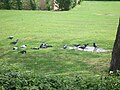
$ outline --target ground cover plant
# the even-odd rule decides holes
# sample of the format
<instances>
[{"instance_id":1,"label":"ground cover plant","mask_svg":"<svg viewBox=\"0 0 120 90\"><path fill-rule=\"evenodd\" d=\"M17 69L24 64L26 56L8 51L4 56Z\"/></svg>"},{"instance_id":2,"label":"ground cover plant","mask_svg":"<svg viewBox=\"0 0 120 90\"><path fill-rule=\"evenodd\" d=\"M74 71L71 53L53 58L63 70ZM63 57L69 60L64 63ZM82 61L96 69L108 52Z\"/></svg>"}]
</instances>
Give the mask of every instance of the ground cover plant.
<instances>
[{"instance_id":1,"label":"ground cover plant","mask_svg":"<svg viewBox=\"0 0 120 90\"><path fill-rule=\"evenodd\" d=\"M56 11L58 12L52 11L29 11L1 10L0 13L0 72L0 88L4 90L4 89L8 90L21 89L23 86L23 90L28 90L31 88L32 90L47 89L62 89L72 89L76 90L81 88L82 89L94 90L98 87L100 90L113 89L111 90L120 88L119 84L119 77L111 77L108 75L108 71L111 58L111 52L100 53L79 51L73 50L67 50L61 49L64 44L72 45L78 43L82 44L87 43L90 45L95 42L99 45L98 46L112 51L113 44L115 37L117 29L118 21L120 14L119 10L120 2L100 2L92 1L94 2L85 1L79 6L77 6L73 9L69 11L62 11L64 12ZM25 54L17 53L21 50L15 51L11 50L15 46L20 46L24 44L28 45L26 49L27 53ZM31 47L38 47L43 42L47 43L53 46L52 48L43 49L37 50L32 50ZM16 39L20 39L16 45L10 45L11 42ZM13 40L9 40L8 37L12 35L14 36Z\"/></svg>"}]
</instances>

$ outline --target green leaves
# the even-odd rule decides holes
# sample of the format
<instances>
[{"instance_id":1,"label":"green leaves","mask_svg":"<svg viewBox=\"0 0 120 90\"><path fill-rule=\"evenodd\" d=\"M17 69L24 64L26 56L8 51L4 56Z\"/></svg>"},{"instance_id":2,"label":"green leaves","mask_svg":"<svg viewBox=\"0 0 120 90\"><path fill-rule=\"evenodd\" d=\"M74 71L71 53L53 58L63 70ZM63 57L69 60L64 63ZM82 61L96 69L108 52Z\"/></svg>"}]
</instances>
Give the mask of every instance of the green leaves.
<instances>
[{"instance_id":1,"label":"green leaves","mask_svg":"<svg viewBox=\"0 0 120 90\"><path fill-rule=\"evenodd\" d=\"M0 9L9 9L7 10L11 9L15 9L20 10L22 9L22 1L20 0L0 0L0 6L1 4Z\"/></svg>"},{"instance_id":2,"label":"green leaves","mask_svg":"<svg viewBox=\"0 0 120 90\"><path fill-rule=\"evenodd\" d=\"M36 5L35 0L30 0L31 9L34 10L36 10Z\"/></svg>"},{"instance_id":3,"label":"green leaves","mask_svg":"<svg viewBox=\"0 0 120 90\"><path fill-rule=\"evenodd\" d=\"M79 75L71 77L57 76L38 76L40 75L35 76L29 75L26 73L21 73L17 71L14 71L8 70L7 73L4 73L0 74L0 89L3 90L17 90L15 89L20 90L118 90L120 87L119 82L120 84L120 78L118 77L113 77L109 76L105 77L101 76L97 76L93 78L94 77L88 77Z\"/></svg>"},{"instance_id":4,"label":"green leaves","mask_svg":"<svg viewBox=\"0 0 120 90\"><path fill-rule=\"evenodd\" d=\"M57 2L59 5L59 9L62 10L68 10L76 6L76 0L57 0Z\"/></svg>"}]
</instances>

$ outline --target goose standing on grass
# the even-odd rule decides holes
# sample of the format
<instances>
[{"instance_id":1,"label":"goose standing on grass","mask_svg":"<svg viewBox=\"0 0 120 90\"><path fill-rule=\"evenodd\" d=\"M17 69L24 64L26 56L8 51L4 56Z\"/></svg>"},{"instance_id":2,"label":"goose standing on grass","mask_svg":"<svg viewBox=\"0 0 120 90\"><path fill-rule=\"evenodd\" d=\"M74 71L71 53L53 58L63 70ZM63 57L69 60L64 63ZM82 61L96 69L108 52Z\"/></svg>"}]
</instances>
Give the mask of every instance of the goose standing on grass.
<instances>
[{"instance_id":1,"label":"goose standing on grass","mask_svg":"<svg viewBox=\"0 0 120 90\"><path fill-rule=\"evenodd\" d=\"M17 40L19 39L15 40L12 42L11 43L11 44L15 44L19 41Z\"/></svg>"},{"instance_id":2,"label":"goose standing on grass","mask_svg":"<svg viewBox=\"0 0 120 90\"><path fill-rule=\"evenodd\" d=\"M28 52L26 50L22 50L21 52L20 50L20 53L25 54Z\"/></svg>"},{"instance_id":3,"label":"goose standing on grass","mask_svg":"<svg viewBox=\"0 0 120 90\"><path fill-rule=\"evenodd\" d=\"M97 48L97 44L95 43L93 43L93 47L96 48Z\"/></svg>"},{"instance_id":4,"label":"goose standing on grass","mask_svg":"<svg viewBox=\"0 0 120 90\"><path fill-rule=\"evenodd\" d=\"M80 47L80 44L74 44L75 47Z\"/></svg>"},{"instance_id":5,"label":"goose standing on grass","mask_svg":"<svg viewBox=\"0 0 120 90\"><path fill-rule=\"evenodd\" d=\"M40 48L44 48L53 47L52 45L47 45L49 44L42 43L40 46Z\"/></svg>"},{"instance_id":6,"label":"goose standing on grass","mask_svg":"<svg viewBox=\"0 0 120 90\"><path fill-rule=\"evenodd\" d=\"M22 45L21 48L26 48L28 46L26 45Z\"/></svg>"},{"instance_id":7,"label":"goose standing on grass","mask_svg":"<svg viewBox=\"0 0 120 90\"><path fill-rule=\"evenodd\" d=\"M15 37L13 36L9 36L9 39L13 39Z\"/></svg>"},{"instance_id":8,"label":"goose standing on grass","mask_svg":"<svg viewBox=\"0 0 120 90\"><path fill-rule=\"evenodd\" d=\"M43 42L40 46L40 48L47 48L46 44L44 43Z\"/></svg>"},{"instance_id":9,"label":"goose standing on grass","mask_svg":"<svg viewBox=\"0 0 120 90\"><path fill-rule=\"evenodd\" d=\"M33 47L35 48L30 48L34 50L39 50L39 48L37 47Z\"/></svg>"},{"instance_id":10,"label":"goose standing on grass","mask_svg":"<svg viewBox=\"0 0 120 90\"><path fill-rule=\"evenodd\" d=\"M66 43L63 47L63 49L66 49L68 46Z\"/></svg>"},{"instance_id":11,"label":"goose standing on grass","mask_svg":"<svg viewBox=\"0 0 120 90\"><path fill-rule=\"evenodd\" d=\"M97 44L95 43L93 43L94 50L97 50Z\"/></svg>"},{"instance_id":12,"label":"goose standing on grass","mask_svg":"<svg viewBox=\"0 0 120 90\"><path fill-rule=\"evenodd\" d=\"M51 45L46 44L46 48L50 47L54 47Z\"/></svg>"},{"instance_id":13,"label":"goose standing on grass","mask_svg":"<svg viewBox=\"0 0 120 90\"><path fill-rule=\"evenodd\" d=\"M13 50L17 50L20 49L16 46L17 47L13 47Z\"/></svg>"},{"instance_id":14,"label":"goose standing on grass","mask_svg":"<svg viewBox=\"0 0 120 90\"><path fill-rule=\"evenodd\" d=\"M82 49L84 50L88 45L89 44L83 44L83 46L78 47Z\"/></svg>"}]
</instances>

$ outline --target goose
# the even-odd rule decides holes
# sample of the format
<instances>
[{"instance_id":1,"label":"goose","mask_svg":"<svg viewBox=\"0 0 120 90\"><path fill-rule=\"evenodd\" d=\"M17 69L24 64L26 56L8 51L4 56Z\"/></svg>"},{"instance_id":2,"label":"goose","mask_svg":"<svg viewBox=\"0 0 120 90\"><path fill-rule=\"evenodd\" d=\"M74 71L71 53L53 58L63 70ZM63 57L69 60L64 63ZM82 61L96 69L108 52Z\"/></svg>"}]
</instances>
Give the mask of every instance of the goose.
<instances>
[{"instance_id":1,"label":"goose","mask_svg":"<svg viewBox=\"0 0 120 90\"><path fill-rule=\"evenodd\" d=\"M12 42L11 43L11 44L15 44L19 41L17 40L19 39L15 40Z\"/></svg>"},{"instance_id":2,"label":"goose","mask_svg":"<svg viewBox=\"0 0 120 90\"><path fill-rule=\"evenodd\" d=\"M13 50L17 50L20 49L16 46L17 47L13 47Z\"/></svg>"},{"instance_id":3,"label":"goose","mask_svg":"<svg viewBox=\"0 0 120 90\"><path fill-rule=\"evenodd\" d=\"M75 47L79 47L81 45L79 44L74 44Z\"/></svg>"},{"instance_id":4,"label":"goose","mask_svg":"<svg viewBox=\"0 0 120 90\"><path fill-rule=\"evenodd\" d=\"M111 71L110 70L109 74L113 74L115 72Z\"/></svg>"},{"instance_id":5,"label":"goose","mask_svg":"<svg viewBox=\"0 0 120 90\"><path fill-rule=\"evenodd\" d=\"M35 48L30 48L34 50L39 50L39 48L37 47L33 47Z\"/></svg>"},{"instance_id":6,"label":"goose","mask_svg":"<svg viewBox=\"0 0 120 90\"><path fill-rule=\"evenodd\" d=\"M83 46L78 47L82 49L84 50L88 45L89 44L83 44Z\"/></svg>"},{"instance_id":7,"label":"goose","mask_svg":"<svg viewBox=\"0 0 120 90\"><path fill-rule=\"evenodd\" d=\"M42 43L40 46L40 48L44 48L53 47L52 45L47 45L49 44Z\"/></svg>"},{"instance_id":8,"label":"goose","mask_svg":"<svg viewBox=\"0 0 120 90\"><path fill-rule=\"evenodd\" d=\"M63 49L66 49L68 46L66 43L63 47Z\"/></svg>"},{"instance_id":9,"label":"goose","mask_svg":"<svg viewBox=\"0 0 120 90\"><path fill-rule=\"evenodd\" d=\"M54 47L51 45L46 44L47 49L49 47Z\"/></svg>"},{"instance_id":10,"label":"goose","mask_svg":"<svg viewBox=\"0 0 120 90\"><path fill-rule=\"evenodd\" d=\"M21 52L19 53L26 54L27 51L26 50L22 50L23 51L19 51Z\"/></svg>"},{"instance_id":11,"label":"goose","mask_svg":"<svg viewBox=\"0 0 120 90\"><path fill-rule=\"evenodd\" d=\"M26 45L22 45L21 48L26 48L28 46Z\"/></svg>"},{"instance_id":12,"label":"goose","mask_svg":"<svg viewBox=\"0 0 120 90\"><path fill-rule=\"evenodd\" d=\"M13 39L15 37L13 36L9 36L9 39Z\"/></svg>"},{"instance_id":13,"label":"goose","mask_svg":"<svg viewBox=\"0 0 120 90\"><path fill-rule=\"evenodd\" d=\"M95 43L93 43L93 47L96 49L97 48L97 44Z\"/></svg>"},{"instance_id":14,"label":"goose","mask_svg":"<svg viewBox=\"0 0 120 90\"><path fill-rule=\"evenodd\" d=\"M40 46L40 48L47 48L46 44L44 43L43 42Z\"/></svg>"}]
</instances>

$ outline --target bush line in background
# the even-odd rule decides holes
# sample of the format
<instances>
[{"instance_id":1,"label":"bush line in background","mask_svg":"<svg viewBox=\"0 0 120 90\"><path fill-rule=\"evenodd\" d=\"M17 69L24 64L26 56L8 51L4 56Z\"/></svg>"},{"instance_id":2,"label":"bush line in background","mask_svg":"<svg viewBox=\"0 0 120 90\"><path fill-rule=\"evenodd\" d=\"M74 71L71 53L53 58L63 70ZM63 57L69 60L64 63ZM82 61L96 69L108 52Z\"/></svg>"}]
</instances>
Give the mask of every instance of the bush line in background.
<instances>
[{"instance_id":1,"label":"bush line in background","mask_svg":"<svg viewBox=\"0 0 120 90\"><path fill-rule=\"evenodd\" d=\"M0 0L0 9L3 9L12 10L10 9L15 10L39 10L40 8L40 1L38 0ZM59 5L59 9L62 10L68 10L76 6L76 0L56 0L58 5ZM47 10L52 10L52 7L51 0L46 0L46 6ZM78 2L79 5L81 0Z\"/></svg>"},{"instance_id":2,"label":"bush line in background","mask_svg":"<svg viewBox=\"0 0 120 90\"><path fill-rule=\"evenodd\" d=\"M0 0L0 9L3 9L12 10L10 9L15 10L40 10L40 1L38 0ZM59 10L70 10L70 9L75 7L76 5L81 3L83 1L120 1L118 0L78 0L78 3L77 0L56 0L58 5L59 5ZM52 10L52 7L51 0L46 0L46 6L47 10Z\"/></svg>"}]
</instances>

